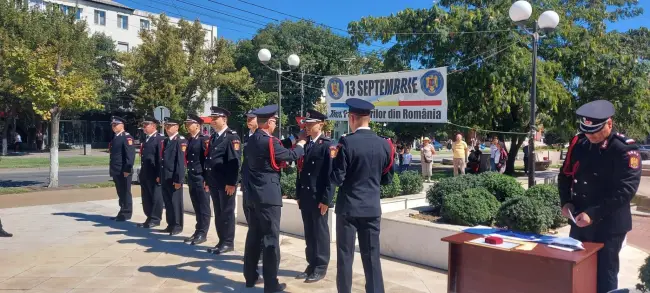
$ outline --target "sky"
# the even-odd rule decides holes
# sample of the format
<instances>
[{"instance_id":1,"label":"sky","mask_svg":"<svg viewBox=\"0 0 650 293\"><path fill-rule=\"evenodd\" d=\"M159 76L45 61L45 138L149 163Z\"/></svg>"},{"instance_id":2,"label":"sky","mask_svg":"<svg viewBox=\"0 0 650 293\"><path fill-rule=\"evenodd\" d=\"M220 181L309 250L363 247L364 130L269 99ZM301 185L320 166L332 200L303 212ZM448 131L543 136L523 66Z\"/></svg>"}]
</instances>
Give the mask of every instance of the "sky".
<instances>
[{"instance_id":1,"label":"sky","mask_svg":"<svg viewBox=\"0 0 650 293\"><path fill-rule=\"evenodd\" d=\"M252 37L257 30L267 23L285 20L297 20L299 19L254 6L255 5L266 7L288 15L307 19L339 29L345 30L350 21L358 20L366 16L386 16L407 8L427 8L434 4L432 0L329 0L325 1L305 0L205 0L115 0L132 8L158 13L164 12L169 15L193 20L198 18L204 23L217 26L219 36L232 40L247 39ZM623 31L641 26L650 27L650 0L639 0L640 6L644 8L644 14L635 18L622 21L609 25L609 28ZM347 35L342 31L333 29L336 34Z\"/></svg>"}]
</instances>

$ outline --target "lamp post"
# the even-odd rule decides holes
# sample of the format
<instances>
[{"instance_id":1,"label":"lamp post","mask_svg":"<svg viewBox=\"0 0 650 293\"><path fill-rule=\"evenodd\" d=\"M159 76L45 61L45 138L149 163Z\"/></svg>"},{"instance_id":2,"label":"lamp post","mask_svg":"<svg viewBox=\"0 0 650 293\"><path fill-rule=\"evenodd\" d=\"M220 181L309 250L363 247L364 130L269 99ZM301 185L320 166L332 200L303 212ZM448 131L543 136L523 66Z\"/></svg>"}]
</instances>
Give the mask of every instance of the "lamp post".
<instances>
[{"instance_id":1,"label":"lamp post","mask_svg":"<svg viewBox=\"0 0 650 293\"><path fill-rule=\"evenodd\" d=\"M538 20L533 22L533 28L532 32L526 28L526 22L532 15L532 5L526 1L517 1L509 8L509 15L512 21L522 29L527 34L532 36L532 47L533 51L532 58L532 82L530 98L530 123L529 143L528 150L529 154L528 163L528 183L529 187L535 186L535 148L534 144L536 132L536 101L537 79L536 68L537 70L537 53L540 36L539 31L546 33L550 33L558 26L560 19L558 14L554 11L549 10L544 12L539 16Z\"/></svg>"},{"instance_id":2,"label":"lamp post","mask_svg":"<svg viewBox=\"0 0 650 293\"><path fill-rule=\"evenodd\" d=\"M283 73L290 72L292 68L298 67L300 63L300 59L297 54L292 54L288 57L287 62L291 68L288 70L282 70L282 66L280 62L277 69L272 68L268 64L271 58L271 53L268 49L262 48L258 53L258 58L262 64L271 70L276 72L278 77L278 117L279 115L278 124L278 137L282 139L281 120L282 113L281 100L281 87L282 83L281 80L281 76Z\"/></svg>"},{"instance_id":3,"label":"lamp post","mask_svg":"<svg viewBox=\"0 0 650 293\"><path fill-rule=\"evenodd\" d=\"M300 113L301 117L304 117L304 77L306 72L305 71L305 67L308 66L314 65L318 65L318 63L310 63L308 64L304 64L301 73L301 108Z\"/></svg>"}]
</instances>

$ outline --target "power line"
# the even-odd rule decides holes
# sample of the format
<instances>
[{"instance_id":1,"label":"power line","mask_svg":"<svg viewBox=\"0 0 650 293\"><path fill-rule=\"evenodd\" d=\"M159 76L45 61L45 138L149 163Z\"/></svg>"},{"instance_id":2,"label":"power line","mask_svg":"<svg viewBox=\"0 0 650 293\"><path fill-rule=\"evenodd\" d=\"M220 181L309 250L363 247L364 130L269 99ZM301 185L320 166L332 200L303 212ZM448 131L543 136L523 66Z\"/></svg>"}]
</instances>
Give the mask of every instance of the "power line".
<instances>
[{"instance_id":1,"label":"power line","mask_svg":"<svg viewBox=\"0 0 650 293\"><path fill-rule=\"evenodd\" d=\"M229 16L234 18L263 26L267 26L267 23L263 23L248 19L230 14L217 10L207 7L188 2L181 0L175 0L198 8L199 8L208 10L217 13Z\"/></svg>"},{"instance_id":2,"label":"power line","mask_svg":"<svg viewBox=\"0 0 650 293\"><path fill-rule=\"evenodd\" d=\"M233 9L244 12L254 15L262 17L268 19L273 20L277 22L280 20L273 18L263 15L259 14L246 10L242 9L236 7L221 3L217 1L211 0L207 0L214 3L220 5Z\"/></svg>"}]
</instances>

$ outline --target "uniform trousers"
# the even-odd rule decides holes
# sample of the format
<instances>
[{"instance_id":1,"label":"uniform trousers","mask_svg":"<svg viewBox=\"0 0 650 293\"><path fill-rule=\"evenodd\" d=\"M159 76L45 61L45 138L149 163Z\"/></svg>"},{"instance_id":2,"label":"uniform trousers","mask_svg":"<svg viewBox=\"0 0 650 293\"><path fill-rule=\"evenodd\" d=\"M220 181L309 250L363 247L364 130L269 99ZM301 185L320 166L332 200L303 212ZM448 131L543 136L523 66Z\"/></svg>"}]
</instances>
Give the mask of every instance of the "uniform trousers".
<instances>
[{"instance_id":1,"label":"uniform trousers","mask_svg":"<svg viewBox=\"0 0 650 293\"><path fill-rule=\"evenodd\" d=\"M132 179L132 174L130 174L125 178L122 173L113 177L119 200L118 201L120 209L118 216L123 216L126 220L131 219L132 215L133 206L132 199L131 187Z\"/></svg>"},{"instance_id":2,"label":"uniform trousers","mask_svg":"<svg viewBox=\"0 0 650 293\"><path fill-rule=\"evenodd\" d=\"M263 250L263 269L264 287L274 289L279 285L277 276L279 268L280 256L279 238L281 213L281 206L276 206L258 203L253 203L249 212L249 228L247 234L245 245L244 260L244 276L247 283L252 284L257 281L259 274L257 270L260 254L261 245Z\"/></svg>"},{"instance_id":3,"label":"uniform trousers","mask_svg":"<svg viewBox=\"0 0 650 293\"><path fill-rule=\"evenodd\" d=\"M570 233L570 237L585 242L601 243L605 245L597 254L597 293L605 293L617 289L618 285L619 259L619 255L626 233L620 233L616 234L599 232L597 228L592 225L582 228L577 227L572 224Z\"/></svg>"},{"instance_id":4,"label":"uniform trousers","mask_svg":"<svg viewBox=\"0 0 650 293\"><path fill-rule=\"evenodd\" d=\"M209 189L211 195L215 216L215 226L219 240L218 245L228 245L232 247L234 245L235 229L235 195L227 195L225 191L225 186L217 187L211 185Z\"/></svg>"},{"instance_id":5,"label":"uniform trousers","mask_svg":"<svg viewBox=\"0 0 650 293\"><path fill-rule=\"evenodd\" d=\"M211 213L210 208L210 197L204 188L204 181L202 175L188 175L188 184L190 197L195 214L196 217L195 234L206 236L209 230Z\"/></svg>"},{"instance_id":6,"label":"uniform trousers","mask_svg":"<svg viewBox=\"0 0 650 293\"><path fill-rule=\"evenodd\" d=\"M336 219L337 247L337 278L336 276L337 289L339 293L350 293L352 286L352 270L354 257L356 236L359 235L359 245L366 283L365 290L368 293L384 293L384 286L380 260L380 248L379 244L380 224L380 217L353 217L342 215L337 215Z\"/></svg>"},{"instance_id":7,"label":"uniform trousers","mask_svg":"<svg viewBox=\"0 0 650 293\"><path fill-rule=\"evenodd\" d=\"M304 233L306 245L305 253L308 264L307 273L310 274L315 273L326 274L328 265L330 260L330 236L328 222L328 213L321 215L319 208L315 207L303 208L301 211L304 227Z\"/></svg>"},{"instance_id":8,"label":"uniform trousers","mask_svg":"<svg viewBox=\"0 0 650 293\"><path fill-rule=\"evenodd\" d=\"M175 189L174 185L172 180L167 180L162 184L163 198L165 206L166 214L167 227L170 228L183 229L183 188L182 184L179 189Z\"/></svg>"},{"instance_id":9,"label":"uniform trousers","mask_svg":"<svg viewBox=\"0 0 650 293\"><path fill-rule=\"evenodd\" d=\"M144 213L147 217L145 223L160 224L162 218L163 206L163 200L161 187L157 181L156 183L156 176L149 175L145 173L141 172L140 175L140 181L142 200L143 209Z\"/></svg>"}]
</instances>

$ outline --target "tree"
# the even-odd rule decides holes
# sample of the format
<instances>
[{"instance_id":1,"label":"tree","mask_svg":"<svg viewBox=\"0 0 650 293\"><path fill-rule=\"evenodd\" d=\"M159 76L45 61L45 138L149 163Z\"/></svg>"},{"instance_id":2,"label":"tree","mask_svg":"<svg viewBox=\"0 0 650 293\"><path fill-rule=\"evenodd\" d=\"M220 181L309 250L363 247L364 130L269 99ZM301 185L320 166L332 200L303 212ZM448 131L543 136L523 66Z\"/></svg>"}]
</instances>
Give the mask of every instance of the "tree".
<instances>
[{"instance_id":1,"label":"tree","mask_svg":"<svg viewBox=\"0 0 650 293\"><path fill-rule=\"evenodd\" d=\"M348 25L354 42L389 41L393 40L397 42L389 51L390 58L404 62L416 62L427 68L448 66L448 116L450 121L482 129L528 133L531 75L530 36L517 32L507 13L512 1L494 1L460 0L446 0L428 9L408 9L386 17L367 17ZM538 123L551 127L575 128L576 120L574 112L577 107L593 99L606 98L614 102L620 117L617 121L629 132L648 133L649 113L647 67L634 61L645 51L629 49L633 45L648 39L643 32L620 33L616 32L605 33L606 20L613 21L637 15L640 10L636 1L573 1L569 4L559 1L535 1L531 19L537 19L541 12L551 9L561 14L561 22L556 32L541 40L539 48L537 102ZM507 133L511 141L507 172L514 172L514 160L525 136ZM607 9L606 2L615 9ZM403 32L419 32L413 34Z\"/></svg>"},{"instance_id":2,"label":"tree","mask_svg":"<svg viewBox=\"0 0 650 293\"><path fill-rule=\"evenodd\" d=\"M104 110L108 112L114 112L121 109L123 110L131 107L132 100L129 96L124 94L125 89L125 85L122 79L122 68L118 58L118 53L115 47L115 43L112 38L102 33L94 33L91 38L94 44L95 62L94 66L101 78L103 82L99 90L98 99L103 106L104 104Z\"/></svg>"},{"instance_id":3,"label":"tree","mask_svg":"<svg viewBox=\"0 0 650 293\"><path fill-rule=\"evenodd\" d=\"M11 82L11 90L13 94L27 100L32 104L34 112L46 120L51 120L50 171L50 178L49 187L58 187L58 146L59 124L62 113L69 112L81 111L98 107L97 98L98 77L92 67L93 61L93 44L87 33L85 22L75 22L74 15L65 15L55 6L49 6L45 11L33 10L22 10L22 17L15 19L13 35L23 37L22 41L17 41L8 50L5 60ZM38 34L33 36L28 33Z\"/></svg>"}]
</instances>

